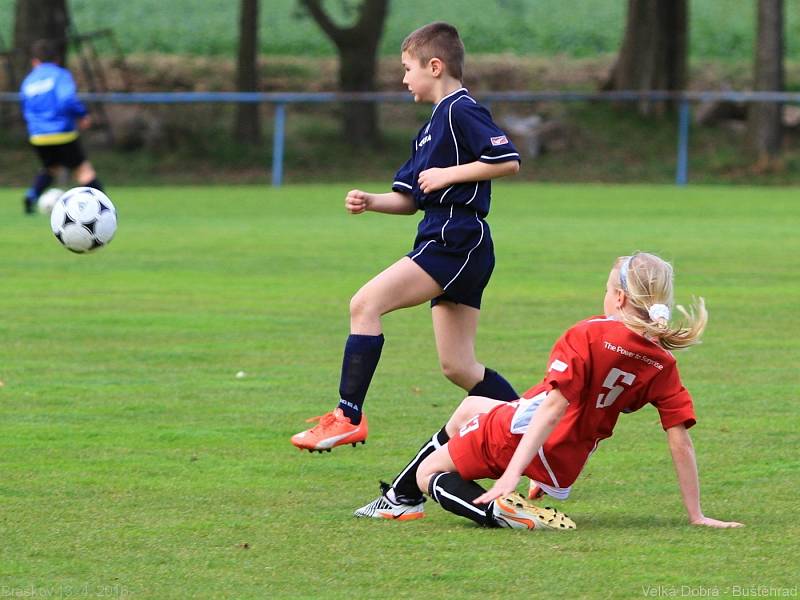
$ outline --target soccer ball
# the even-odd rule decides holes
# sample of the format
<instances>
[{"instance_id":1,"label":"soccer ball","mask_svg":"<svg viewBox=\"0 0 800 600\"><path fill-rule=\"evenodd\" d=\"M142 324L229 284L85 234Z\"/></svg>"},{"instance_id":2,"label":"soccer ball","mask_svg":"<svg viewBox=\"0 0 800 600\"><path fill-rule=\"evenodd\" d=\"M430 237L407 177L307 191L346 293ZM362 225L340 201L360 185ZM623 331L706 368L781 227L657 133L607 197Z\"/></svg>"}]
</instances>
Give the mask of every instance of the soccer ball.
<instances>
[{"instance_id":1,"label":"soccer ball","mask_svg":"<svg viewBox=\"0 0 800 600\"><path fill-rule=\"evenodd\" d=\"M56 188L50 188L40 196L37 205L38 211L43 214L51 214L53 207L59 198L64 192L62 189Z\"/></svg>"},{"instance_id":2,"label":"soccer ball","mask_svg":"<svg viewBox=\"0 0 800 600\"><path fill-rule=\"evenodd\" d=\"M116 208L105 194L96 189L88 187L76 187L62 194L53 207L51 214L51 228L56 238L70 251L81 253L92 251L109 243L114 236L117 226Z\"/></svg>"}]
</instances>

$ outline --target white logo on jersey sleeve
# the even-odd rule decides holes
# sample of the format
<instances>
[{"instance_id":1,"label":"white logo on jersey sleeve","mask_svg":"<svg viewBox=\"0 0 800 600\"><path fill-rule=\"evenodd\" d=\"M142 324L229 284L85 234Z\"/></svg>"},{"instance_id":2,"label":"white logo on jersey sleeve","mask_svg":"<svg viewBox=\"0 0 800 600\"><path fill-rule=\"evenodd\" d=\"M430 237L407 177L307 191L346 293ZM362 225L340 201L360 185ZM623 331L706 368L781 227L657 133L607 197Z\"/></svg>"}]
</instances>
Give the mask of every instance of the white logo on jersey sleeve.
<instances>
[{"instance_id":1,"label":"white logo on jersey sleeve","mask_svg":"<svg viewBox=\"0 0 800 600\"><path fill-rule=\"evenodd\" d=\"M559 359L555 359L551 364L548 370L551 371L555 371L563 373L568 369L568 365Z\"/></svg>"}]
</instances>

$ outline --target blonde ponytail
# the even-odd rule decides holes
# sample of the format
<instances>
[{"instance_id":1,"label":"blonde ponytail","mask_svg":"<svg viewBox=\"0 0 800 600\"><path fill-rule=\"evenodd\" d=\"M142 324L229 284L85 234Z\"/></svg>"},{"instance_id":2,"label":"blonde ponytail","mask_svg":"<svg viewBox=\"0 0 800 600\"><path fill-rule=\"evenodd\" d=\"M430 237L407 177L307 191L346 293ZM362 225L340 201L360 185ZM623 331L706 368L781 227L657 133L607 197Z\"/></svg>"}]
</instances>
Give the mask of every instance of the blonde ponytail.
<instances>
[{"instance_id":1,"label":"blonde ponytail","mask_svg":"<svg viewBox=\"0 0 800 600\"><path fill-rule=\"evenodd\" d=\"M621 311L620 318L625 325L647 337L655 340L667 350L684 348L700 343L700 338L707 324L708 316L703 298L696 299L688 311L682 305L675 308L684 317L681 323L670 325L671 308L673 304L673 270L671 265L659 257L648 253L637 253L631 256L618 258L614 266L619 270L620 288L625 294L627 301Z\"/></svg>"}]
</instances>

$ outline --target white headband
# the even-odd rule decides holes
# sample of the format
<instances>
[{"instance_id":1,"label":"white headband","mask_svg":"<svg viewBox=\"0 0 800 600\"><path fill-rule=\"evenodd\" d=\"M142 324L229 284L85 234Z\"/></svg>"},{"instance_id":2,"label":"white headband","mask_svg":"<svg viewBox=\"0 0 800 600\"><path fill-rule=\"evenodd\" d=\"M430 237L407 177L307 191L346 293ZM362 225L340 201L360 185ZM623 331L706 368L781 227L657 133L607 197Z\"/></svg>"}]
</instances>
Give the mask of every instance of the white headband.
<instances>
[{"instance_id":1,"label":"white headband","mask_svg":"<svg viewBox=\"0 0 800 600\"><path fill-rule=\"evenodd\" d=\"M649 307L648 312L650 318L653 322L657 321L662 318L666 321L669 321L670 317L670 311L669 307L663 304L656 303Z\"/></svg>"},{"instance_id":2,"label":"white headband","mask_svg":"<svg viewBox=\"0 0 800 600\"><path fill-rule=\"evenodd\" d=\"M627 280L629 267L631 262L634 255L631 255L624 260L621 265L619 271L620 281L621 287L623 291L628 292L627 285Z\"/></svg>"}]
</instances>

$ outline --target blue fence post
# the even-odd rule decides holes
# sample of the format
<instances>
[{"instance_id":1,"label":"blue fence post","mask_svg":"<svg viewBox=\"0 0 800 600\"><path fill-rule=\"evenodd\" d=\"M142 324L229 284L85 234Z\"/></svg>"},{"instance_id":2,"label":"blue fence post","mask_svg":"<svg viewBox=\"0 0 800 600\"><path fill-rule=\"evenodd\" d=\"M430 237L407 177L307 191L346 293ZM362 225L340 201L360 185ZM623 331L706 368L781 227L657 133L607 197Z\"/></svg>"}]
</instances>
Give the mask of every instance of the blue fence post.
<instances>
[{"instance_id":1,"label":"blue fence post","mask_svg":"<svg viewBox=\"0 0 800 600\"><path fill-rule=\"evenodd\" d=\"M278 102L275 106L273 142L272 179L272 183L273 187L281 187L283 178L283 163L285 132L285 104Z\"/></svg>"},{"instance_id":2,"label":"blue fence post","mask_svg":"<svg viewBox=\"0 0 800 600\"><path fill-rule=\"evenodd\" d=\"M679 109L678 132L677 167L676 168L676 185L681 186L685 186L688 182L688 145L690 122L690 104L688 100L684 99L680 103Z\"/></svg>"}]
</instances>

